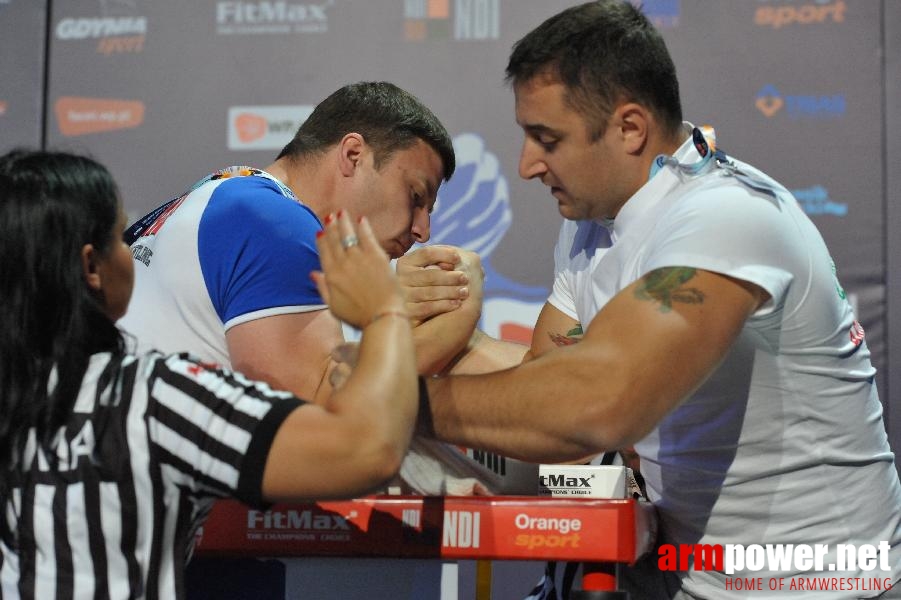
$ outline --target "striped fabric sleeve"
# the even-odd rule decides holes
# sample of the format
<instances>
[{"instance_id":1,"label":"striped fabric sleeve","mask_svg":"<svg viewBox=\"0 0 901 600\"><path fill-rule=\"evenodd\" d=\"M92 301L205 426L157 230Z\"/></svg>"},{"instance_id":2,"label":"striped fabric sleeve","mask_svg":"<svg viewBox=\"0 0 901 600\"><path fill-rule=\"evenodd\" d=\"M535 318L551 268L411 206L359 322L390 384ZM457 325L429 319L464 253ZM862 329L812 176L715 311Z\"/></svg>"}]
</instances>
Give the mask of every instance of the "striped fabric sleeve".
<instances>
[{"instance_id":1,"label":"striped fabric sleeve","mask_svg":"<svg viewBox=\"0 0 901 600\"><path fill-rule=\"evenodd\" d=\"M182 353L157 361L148 383L149 400L146 419L152 442L157 448L160 462L173 467L182 478L177 485L189 487L195 494L219 497L233 497L256 507L262 503L261 488L264 467L274 437L284 419L303 402L288 392L273 391L265 384L247 379L243 375L212 365L202 363Z\"/></svg>"}]
</instances>

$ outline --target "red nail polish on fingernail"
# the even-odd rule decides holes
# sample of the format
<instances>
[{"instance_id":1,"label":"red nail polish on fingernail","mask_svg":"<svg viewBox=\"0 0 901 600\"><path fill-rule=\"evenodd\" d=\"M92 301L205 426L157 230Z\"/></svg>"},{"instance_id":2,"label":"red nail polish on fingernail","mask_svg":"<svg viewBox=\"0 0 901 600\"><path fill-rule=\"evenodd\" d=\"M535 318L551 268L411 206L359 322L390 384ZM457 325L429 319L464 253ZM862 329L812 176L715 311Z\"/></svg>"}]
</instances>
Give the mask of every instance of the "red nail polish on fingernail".
<instances>
[{"instance_id":1,"label":"red nail polish on fingernail","mask_svg":"<svg viewBox=\"0 0 901 600\"><path fill-rule=\"evenodd\" d=\"M316 238L318 239L322 237L325 233L323 230L320 230L316 232Z\"/></svg>"},{"instance_id":2,"label":"red nail polish on fingernail","mask_svg":"<svg viewBox=\"0 0 901 600\"><path fill-rule=\"evenodd\" d=\"M325 219L325 224L327 225L331 223L333 219L333 215L331 214L329 214Z\"/></svg>"},{"instance_id":3,"label":"red nail polish on fingernail","mask_svg":"<svg viewBox=\"0 0 901 600\"><path fill-rule=\"evenodd\" d=\"M338 218L342 217L344 212L343 209L340 209L337 214Z\"/></svg>"}]
</instances>

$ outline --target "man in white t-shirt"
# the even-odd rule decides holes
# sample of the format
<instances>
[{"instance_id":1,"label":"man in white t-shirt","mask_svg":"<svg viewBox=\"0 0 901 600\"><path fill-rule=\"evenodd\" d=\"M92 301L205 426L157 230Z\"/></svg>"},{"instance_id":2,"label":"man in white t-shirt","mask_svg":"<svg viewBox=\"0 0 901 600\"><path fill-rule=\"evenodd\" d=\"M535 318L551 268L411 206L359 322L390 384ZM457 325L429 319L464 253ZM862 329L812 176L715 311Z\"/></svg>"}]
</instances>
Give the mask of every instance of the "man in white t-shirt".
<instances>
[{"instance_id":1,"label":"man in white t-shirt","mask_svg":"<svg viewBox=\"0 0 901 600\"><path fill-rule=\"evenodd\" d=\"M506 72L515 94L516 120L525 133L519 175L548 185L564 219L556 249L554 290L537 321L532 347L520 366L495 373L431 380L430 414L421 413L423 430L444 441L536 462L572 461L607 450L635 446L650 499L659 508L661 544L807 545L823 549L824 574L796 562L729 574L721 570L660 570L656 554L637 580L639 598L744 598L727 580L738 577L764 578L762 597L787 593L768 589L770 579L845 578L822 596L831 598L892 597L901 574L901 490L887 438L864 333L845 297L823 239L786 189L757 170L718 151L710 134L683 122L675 69L662 38L638 9L624 1L604 0L570 8L544 22L515 45ZM884 548L877 570L829 571L841 543ZM499 343L484 338L457 365L475 365Z\"/></svg>"}]
</instances>

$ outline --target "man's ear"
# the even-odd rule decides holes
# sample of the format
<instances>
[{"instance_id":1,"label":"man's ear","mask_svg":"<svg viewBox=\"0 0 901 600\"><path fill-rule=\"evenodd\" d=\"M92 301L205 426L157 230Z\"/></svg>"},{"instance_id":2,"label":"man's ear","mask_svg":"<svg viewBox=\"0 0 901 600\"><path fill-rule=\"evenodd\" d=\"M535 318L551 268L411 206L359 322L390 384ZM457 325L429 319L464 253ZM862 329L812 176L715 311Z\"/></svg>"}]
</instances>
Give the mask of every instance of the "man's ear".
<instances>
[{"instance_id":1,"label":"man's ear","mask_svg":"<svg viewBox=\"0 0 901 600\"><path fill-rule=\"evenodd\" d=\"M363 157L367 150L367 145L362 135L357 133L352 132L347 134L340 140L338 151L339 170L343 176L348 177L353 176L356 170L362 163Z\"/></svg>"},{"instance_id":2,"label":"man's ear","mask_svg":"<svg viewBox=\"0 0 901 600\"><path fill-rule=\"evenodd\" d=\"M628 154L637 155L642 152L648 140L648 129L650 116L647 110L641 105L633 102L629 102L618 106L614 112L612 122L619 128L621 139L624 145L624 149Z\"/></svg>"},{"instance_id":3,"label":"man's ear","mask_svg":"<svg viewBox=\"0 0 901 600\"><path fill-rule=\"evenodd\" d=\"M82 247L81 254L81 259L84 278L86 283L90 289L96 292L100 291L102 287L102 279L98 269L97 258L97 254L96 250L92 244L86 244Z\"/></svg>"}]
</instances>

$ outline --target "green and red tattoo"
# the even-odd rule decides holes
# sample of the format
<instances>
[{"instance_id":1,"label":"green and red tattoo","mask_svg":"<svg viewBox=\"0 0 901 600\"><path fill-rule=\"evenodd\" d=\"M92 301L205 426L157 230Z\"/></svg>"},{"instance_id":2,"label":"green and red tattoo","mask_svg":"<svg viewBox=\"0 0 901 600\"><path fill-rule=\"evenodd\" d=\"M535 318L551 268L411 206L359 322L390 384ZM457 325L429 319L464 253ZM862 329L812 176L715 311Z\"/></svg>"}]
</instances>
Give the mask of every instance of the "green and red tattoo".
<instances>
[{"instance_id":1,"label":"green and red tattoo","mask_svg":"<svg viewBox=\"0 0 901 600\"><path fill-rule=\"evenodd\" d=\"M583 336L583 330L581 324L578 324L564 334L553 332L549 332L548 334L552 342L558 347L572 345L580 341Z\"/></svg>"},{"instance_id":2,"label":"green and red tattoo","mask_svg":"<svg viewBox=\"0 0 901 600\"><path fill-rule=\"evenodd\" d=\"M695 288L684 285L695 277L697 271L693 268L681 267L670 267L658 269L647 274L635 292L635 297L640 300L655 301L659 303L661 312L669 312L672 308L674 303L693 304L702 304L705 297L703 292Z\"/></svg>"}]
</instances>

